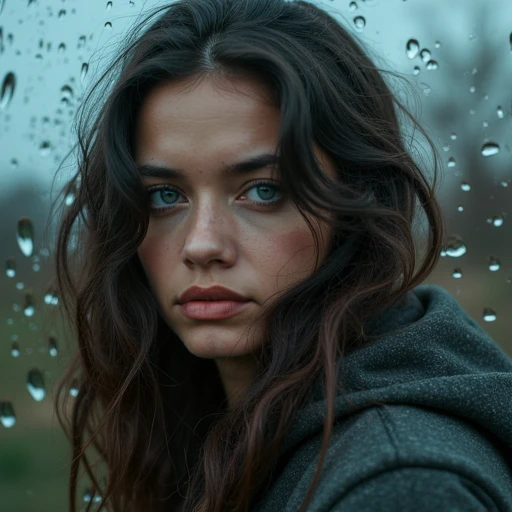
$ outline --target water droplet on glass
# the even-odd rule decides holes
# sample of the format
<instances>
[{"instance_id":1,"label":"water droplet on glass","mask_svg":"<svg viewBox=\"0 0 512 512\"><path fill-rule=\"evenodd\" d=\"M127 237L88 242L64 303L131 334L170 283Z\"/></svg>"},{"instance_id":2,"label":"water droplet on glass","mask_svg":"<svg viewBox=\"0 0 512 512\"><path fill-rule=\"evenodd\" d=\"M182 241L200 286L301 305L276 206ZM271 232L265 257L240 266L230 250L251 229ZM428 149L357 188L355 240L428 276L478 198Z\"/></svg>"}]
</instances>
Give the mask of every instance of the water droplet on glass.
<instances>
[{"instance_id":1,"label":"water droplet on glass","mask_svg":"<svg viewBox=\"0 0 512 512\"><path fill-rule=\"evenodd\" d=\"M420 56L424 62L428 62L431 58L431 53L428 49L424 49L420 51Z\"/></svg>"},{"instance_id":2,"label":"water droplet on glass","mask_svg":"<svg viewBox=\"0 0 512 512\"><path fill-rule=\"evenodd\" d=\"M441 47L441 43L438 41L435 42L435 47L437 48Z\"/></svg>"},{"instance_id":3,"label":"water droplet on glass","mask_svg":"<svg viewBox=\"0 0 512 512\"><path fill-rule=\"evenodd\" d=\"M462 276L462 270L459 268L455 268L453 271L452 276L457 279L461 278Z\"/></svg>"},{"instance_id":4,"label":"water droplet on glass","mask_svg":"<svg viewBox=\"0 0 512 512\"><path fill-rule=\"evenodd\" d=\"M446 255L457 258L460 257L466 253L467 249L464 242L461 237L456 235L452 235L448 237L446 245Z\"/></svg>"},{"instance_id":5,"label":"water droplet on glass","mask_svg":"<svg viewBox=\"0 0 512 512\"><path fill-rule=\"evenodd\" d=\"M73 90L70 86L66 84L61 89L61 100L66 100L66 103L70 103L69 102L73 97Z\"/></svg>"},{"instance_id":6,"label":"water droplet on glass","mask_svg":"<svg viewBox=\"0 0 512 512\"><path fill-rule=\"evenodd\" d=\"M497 113L498 117L502 119L503 117L504 119L504 114L503 110L501 106L498 106L497 109Z\"/></svg>"},{"instance_id":7,"label":"water droplet on glass","mask_svg":"<svg viewBox=\"0 0 512 512\"><path fill-rule=\"evenodd\" d=\"M407 42L406 49L406 54L409 59L413 59L418 55L419 51L419 42L415 39L411 39Z\"/></svg>"},{"instance_id":8,"label":"water droplet on glass","mask_svg":"<svg viewBox=\"0 0 512 512\"><path fill-rule=\"evenodd\" d=\"M483 122L483 127L488 127L488 122L486 121Z\"/></svg>"},{"instance_id":9,"label":"water droplet on glass","mask_svg":"<svg viewBox=\"0 0 512 512\"><path fill-rule=\"evenodd\" d=\"M112 23L110 22L106 22L104 26L104 28L108 30L112 29Z\"/></svg>"},{"instance_id":10,"label":"water droplet on glass","mask_svg":"<svg viewBox=\"0 0 512 512\"><path fill-rule=\"evenodd\" d=\"M13 342L11 346L11 354L13 357L17 357L20 355L20 351L18 342Z\"/></svg>"},{"instance_id":11,"label":"water droplet on glass","mask_svg":"<svg viewBox=\"0 0 512 512\"><path fill-rule=\"evenodd\" d=\"M427 70L434 70L438 69L438 65L437 61L433 60L429 60L426 66Z\"/></svg>"},{"instance_id":12,"label":"water droplet on glass","mask_svg":"<svg viewBox=\"0 0 512 512\"><path fill-rule=\"evenodd\" d=\"M470 88L470 92L473 93L476 91L476 87L475 86L471 86Z\"/></svg>"},{"instance_id":13,"label":"water droplet on glass","mask_svg":"<svg viewBox=\"0 0 512 512\"><path fill-rule=\"evenodd\" d=\"M16 419L13 406L10 401L0 401L0 420L2 424L5 428L10 428L14 426L16 422Z\"/></svg>"},{"instance_id":14,"label":"water droplet on glass","mask_svg":"<svg viewBox=\"0 0 512 512\"><path fill-rule=\"evenodd\" d=\"M501 213L497 215L492 217L492 219L488 219L487 223L492 223L495 227L499 227L503 225L504 219L503 213L502 215Z\"/></svg>"},{"instance_id":15,"label":"water droplet on glass","mask_svg":"<svg viewBox=\"0 0 512 512\"><path fill-rule=\"evenodd\" d=\"M58 353L57 347L57 343L55 337L50 336L49 339L48 344L49 348L49 352L52 357L56 357Z\"/></svg>"},{"instance_id":16,"label":"water droplet on glass","mask_svg":"<svg viewBox=\"0 0 512 512\"><path fill-rule=\"evenodd\" d=\"M34 265L33 263L32 269L36 272L38 272L40 269L40 265L36 263Z\"/></svg>"},{"instance_id":17,"label":"water droplet on glass","mask_svg":"<svg viewBox=\"0 0 512 512\"><path fill-rule=\"evenodd\" d=\"M501 263L499 259L492 257L490 257L489 262L489 270L494 271L496 271L500 269L500 265Z\"/></svg>"},{"instance_id":18,"label":"water droplet on glass","mask_svg":"<svg viewBox=\"0 0 512 512\"><path fill-rule=\"evenodd\" d=\"M366 23L365 18L361 16L357 16L353 21L356 28L357 29L360 31L364 29Z\"/></svg>"},{"instance_id":19,"label":"water droplet on glass","mask_svg":"<svg viewBox=\"0 0 512 512\"><path fill-rule=\"evenodd\" d=\"M56 291L50 290L45 294L44 299L45 304L58 305L58 298L55 292Z\"/></svg>"},{"instance_id":20,"label":"water droplet on glass","mask_svg":"<svg viewBox=\"0 0 512 512\"><path fill-rule=\"evenodd\" d=\"M499 145L493 142L486 142L482 147L481 151L482 155L486 157L495 155L499 153L500 149Z\"/></svg>"},{"instance_id":21,"label":"water droplet on glass","mask_svg":"<svg viewBox=\"0 0 512 512\"><path fill-rule=\"evenodd\" d=\"M81 69L81 81L83 82L85 79L87 75L89 67L88 63L83 63Z\"/></svg>"},{"instance_id":22,"label":"water droplet on glass","mask_svg":"<svg viewBox=\"0 0 512 512\"><path fill-rule=\"evenodd\" d=\"M38 401L42 401L45 397L46 393L44 381L42 373L37 369L34 368L28 372L27 381L27 388L34 400Z\"/></svg>"},{"instance_id":23,"label":"water droplet on glass","mask_svg":"<svg viewBox=\"0 0 512 512\"><path fill-rule=\"evenodd\" d=\"M449 151L450 150L450 146L449 144L445 144L443 147L444 152L445 151Z\"/></svg>"},{"instance_id":24,"label":"water droplet on glass","mask_svg":"<svg viewBox=\"0 0 512 512\"><path fill-rule=\"evenodd\" d=\"M58 18L60 19L64 19L66 15L66 11L65 9L61 9L58 14Z\"/></svg>"},{"instance_id":25,"label":"water droplet on glass","mask_svg":"<svg viewBox=\"0 0 512 512\"><path fill-rule=\"evenodd\" d=\"M102 498L98 491L94 492L92 489L88 488L84 491L83 500L85 502L90 502L97 503L101 502Z\"/></svg>"},{"instance_id":26,"label":"water droplet on glass","mask_svg":"<svg viewBox=\"0 0 512 512\"><path fill-rule=\"evenodd\" d=\"M471 187L468 183L464 182L462 183L461 184L461 189L464 191L468 191L472 188Z\"/></svg>"},{"instance_id":27,"label":"water droplet on glass","mask_svg":"<svg viewBox=\"0 0 512 512\"><path fill-rule=\"evenodd\" d=\"M492 322L496 320L497 317L495 312L491 308L487 307L483 309L483 317L484 321L488 322Z\"/></svg>"},{"instance_id":28,"label":"water droplet on glass","mask_svg":"<svg viewBox=\"0 0 512 512\"><path fill-rule=\"evenodd\" d=\"M110 1L108 2L107 3L106 10L110 10L112 7L112 2Z\"/></svg>"},{"instance_id":29,"label":"water droplet on glass","mask_svg":"<svg viewBox=\"0 0 512 512\"><path fill-rule=\"evenodd\" d=\"M40 155L44 157L50 155L51 151L51 143L48 141L43 141L40 145L39 149L40 151Z\"/></svg>"},{"instance_id":30,"label":"water droplet on glass","mask_svg":"<svg viewBox=\"0 0 512 512\"><path fill-rule=\"evenodd\" d=\"M16 288L19 290L23 290L24 288L24 283L20 281L21 282L16 283Z\"/></svg>"},{"instance_id":31,"label":"water droplet on glass","mask_svg":"<svg viewBox=\"0 0 512 512\"><path fill-rule=\"evenodd\" d=\"M65 42L64 44L63 42L59 44L58 49L58 53L61 54L65 52L66 48Z\"/></svg>"},{"instance_id":32,"label":"water droplet on glass","mask_svg":"<svg viewBox=\"0 0 512 512\"><path fill-rule=\"evenodd\" d=\"M24 311L25 316L29 317L33 316L35 312L35 308L33 304L33 297L31 293L27 293L25 296L25 300Z\"/></svg>"},{"instance_id":33,"label":"water droplet on glass","mask_svg":"<svg viewBox=\"0 0 512 512\"><path fill-rule=\"evenodd\" d=\"M0 96L0 109L4 109L8 107L12 99L14 93L16 82L14 73L8 72L4 78L1 89Z\"/></svg>"},{"instance_id":34,"label":"water droplet on glass","mask_svg":"<svg viewBox=\"0 0 512 512\"><path fill-rule=\"evenodd\" d=\"M460 204L457 208L458 211L460 212L464 210L464 207L461 205Z\"/></svg>"},{"instance_id":35,"label":"water droplet on glass","mask_svg":"<svg viewBox=\"0 0 512 512\"><path fill-rule=\"evenodd\" d=\"M451 137L452 140L456 140L457 138L457 136L455 132L452 132L450 137Z\"/></svg>"},{"instance_id":36,"label":"water droplet on glass","mask_svg":"<svg viewBox=\"0 0 512 512\"><path fill-rule=\"evenodd\" d=\"M33 252L33 247L34 231L32 222L29 218L24 216L18 220L17 231L16 235L17 239L18 245L21 251L25 256L30 257Z\"/></svg>"},{"instance_id":37,"label":"water droplet on glass","mask_svg":"<svg viewBox=\"0 0 512 512\"><path fill-rule=\"evenodd\" d=\"M420 69L419 66L415 66L413 72L414 75L418 75L420 73Z\"/></svg>"},{"instance_id":38,"label":"water droplet on glass","mask_svg":"<svg viewBox=\"0 0 512 512\"><path fill-rule=\"evenodd\" d=\"M349 7L350 11L352 12L356 10L357 10L358 7L356 2L350 2Z\"/></svg>"},{"instance_id":39,"label":"water droplet on glass","mask_svg":"<svg viewBox=\"0 0 512 512\"><path fill-rule=\"evenodd\" d=\"M470 115L474 115L476 113L475 109L470 109Z\"/></svg>"},{"instance_id":40,"label":"water droplet on glass","mask_svg":"<svg viewBox=\"0 0 512 512\"><path fill-rule=\"evenodd\" d=\"M456 162L454 158L455 157L450 157L448 160L447 166L450 167L454 167L456 166Z\"/></svg>"},{"instance_id":41,"label":"water droplet on glass","mask_svg":"<svg viewBox=\"0 0 512 512\"><path fill-rule=\"evenodd\" d=\"M6 262L6 273L7 277L11 277L9 278L15 277L16 273L16 269L15 260L14 258L8 258Z\"/></svg>"},{"instance_id":42,"label":"water droplet on glass","mask_svg":"<svg viewBox=\"0 0 512 512\"><path fill-rule=\"evenodd\" d=\"M73 380L70 386L69 393L72 397L76 397L77 396L79 392L77 379L73 379Z\"/></svg>"}]
</instances>

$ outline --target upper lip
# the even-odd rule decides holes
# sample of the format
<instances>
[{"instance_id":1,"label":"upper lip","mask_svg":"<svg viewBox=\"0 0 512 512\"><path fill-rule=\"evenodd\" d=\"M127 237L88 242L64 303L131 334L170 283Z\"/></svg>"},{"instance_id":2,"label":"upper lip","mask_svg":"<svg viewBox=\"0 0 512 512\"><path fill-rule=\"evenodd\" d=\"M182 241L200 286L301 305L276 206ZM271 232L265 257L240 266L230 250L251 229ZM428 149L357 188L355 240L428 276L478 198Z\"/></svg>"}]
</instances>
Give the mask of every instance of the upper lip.
<instances>
[{"instance_id":1,"label":"upper lip","mask_svg":"<svg viewBox=\"0 0 512 512\"><path fill-rule=\"evenodd\" d=\"M243 302L250 300L227 288L218 285L207 288L202 288L198 286L193 286L187 289L178 299L178 304L183 304L183 303L195 300L231 300Z\"/></svg>"}]
</instances>

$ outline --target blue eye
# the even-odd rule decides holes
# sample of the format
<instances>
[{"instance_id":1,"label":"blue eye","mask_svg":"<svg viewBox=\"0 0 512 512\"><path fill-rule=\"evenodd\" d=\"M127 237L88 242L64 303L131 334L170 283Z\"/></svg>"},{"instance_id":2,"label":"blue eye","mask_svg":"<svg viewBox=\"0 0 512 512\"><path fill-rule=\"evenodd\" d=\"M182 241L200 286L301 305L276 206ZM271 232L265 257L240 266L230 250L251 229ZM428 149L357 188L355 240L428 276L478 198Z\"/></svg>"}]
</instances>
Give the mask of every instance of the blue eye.
<instances>
[{"instance_id":1,"label":"blue eye","mask_svg":"<svg viewBox=\"0 0 512 512\"><path fill-rule=\"evenodd\" d=\"M151 207L151 210L156 213L165 210L169 210L175 208L177 205L176 200L183 194L177 189L168 185L160 185L146 189L147 190L150 201L153 195L156 201L162 201L162 203L156 205L156 207ZM264 206L273 206L280 202L283 196L281 187L278 184L278 182L270 181L258 181L246 190L249 191L254 189L258 191L257 193L263 200L268 199L268 201L263 201L253 200L252 204ZM278 191L280 195L277 199L271 199L275 195L275 191Z\"/></svg>"}]
</instances>

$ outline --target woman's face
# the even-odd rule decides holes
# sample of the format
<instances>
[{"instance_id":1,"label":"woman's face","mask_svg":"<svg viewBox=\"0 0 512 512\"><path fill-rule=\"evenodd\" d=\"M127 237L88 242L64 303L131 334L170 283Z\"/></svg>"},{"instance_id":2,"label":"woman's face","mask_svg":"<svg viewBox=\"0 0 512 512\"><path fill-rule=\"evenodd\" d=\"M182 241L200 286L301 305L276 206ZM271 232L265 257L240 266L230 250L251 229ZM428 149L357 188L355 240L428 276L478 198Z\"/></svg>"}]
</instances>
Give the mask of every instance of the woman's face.
<instances>
[{"instance_id":1,"label":"woman's face","mask_svg":"<svg viewBox=\"0 0 512 512\"><path fill-rule=\"evenodd\" d=\"M182 90L189 82L160 84L147 97L137 117L134 158L138 167L145 165L179 169L186 178L143 176L146 188L163 186L167 188L150 191L151 208L161 207L162 211L151 213L148 231L137 252L164 319L192 354L202 358L211 358L230 367L230 360L241 364L231 366L230 374L233 380L241 379L244 358L258 349L261 343L257 336L249 340L244 330L263 312L265 301L308 276L314 271L315 257L314 239L301 215L284 194L270 184L256 184L257 180L279 180L279 170L272 165L241 174L223 175L225 167L261 154L273 153L276 147L281 113L261 98L266 93L258 84L249 80L237 80L235 91L226 81L221 89L208 79L204 79L192 89ZM229 318L210 320L188 318L177 301L179 296L192 285L203 287L222 285L251 300L242 310ZM330 228L320 222L320 264L330 249ZM335 179L335 170L324 153L315 146L315 153L325 172Z\"/></svg>"}]
</instances>

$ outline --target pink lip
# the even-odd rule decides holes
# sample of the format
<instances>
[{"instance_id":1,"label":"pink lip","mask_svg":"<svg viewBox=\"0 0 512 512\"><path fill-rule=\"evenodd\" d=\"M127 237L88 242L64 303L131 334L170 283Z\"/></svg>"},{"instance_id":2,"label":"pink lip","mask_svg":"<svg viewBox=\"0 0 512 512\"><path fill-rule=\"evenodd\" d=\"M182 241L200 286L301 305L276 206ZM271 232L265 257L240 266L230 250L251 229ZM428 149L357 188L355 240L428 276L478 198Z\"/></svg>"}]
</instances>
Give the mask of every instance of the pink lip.
<instances>
[{"instance_id":1,"label":"pink lip","mask_svg":"<svg viewBox=\"0 0 512 512\"><path fill-rule=\"evenodd\" d=\"M249 299L227 288L218 285L207 288L202 288L197 286L193 286L187 289L178 299L178 304L183 304L192 301L203 301L207 300L224 301L226 300L231 301L236 301L241 302L248 301Z\"/></svg>"},{"instance_id":2,"label":"pink lip","mask_svg":"<svg viewBox=\"0 0 512 512\"><path fill-rule=\"evenodd\" d=\"M228 318L234 315L246 307L251 301L244 301L244 302L229 300L217 300L215 301L190 301L180 305L181 311L187 316L193 319L206 320L212 320Z\"/></svg>"}]
</instances>

